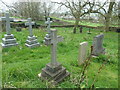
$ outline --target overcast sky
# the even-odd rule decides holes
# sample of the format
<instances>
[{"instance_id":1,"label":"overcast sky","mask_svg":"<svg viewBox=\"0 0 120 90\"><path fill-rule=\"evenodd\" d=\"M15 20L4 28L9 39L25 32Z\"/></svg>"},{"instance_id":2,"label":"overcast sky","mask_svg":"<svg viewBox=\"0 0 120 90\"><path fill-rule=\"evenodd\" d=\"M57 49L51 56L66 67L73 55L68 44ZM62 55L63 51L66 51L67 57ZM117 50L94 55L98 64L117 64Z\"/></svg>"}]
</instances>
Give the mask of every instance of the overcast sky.
<instances>
[{"instance_id":1,"label":"overcast sky","mask_svg":"<svg viewBox=\"0 0 120 90\"><path fill-rule=\"evenodd\" d=\"M8 9L7 8L6 5L4 5L1 1L2 1L6 4L9 5L10 5L15 2L18 1L24 2L29 0L1 0L0 0L0 11L4 11ZM51 1L60 2L65 0L51 0ZM106 1L110 1L108 0L94 0L97 1L103 2ZM40 0L32 0L36 2L42 1ZM41 0L44 1L48 1L50 0ZM120 0L116 0L116 1L120 1ZM73 0L75 1L77 0ZM85 1L87 0L83 0ZM91 1L92 0L90 0L90 1Z\"/></svg>"},{"instance_id":2,"label":"overcast sky","mask_svg":"<svg viewBox=\"0 0 120 90\"><path fill-rule=\"evenodd\" d=\"M0 10L4 10L3 11L7 9L6 5L4 5L1 1L3 1L5 4L10 5L13 3L18 1L23 2L27 1L29 0L0 0L0 6ZM64 0L51 0L51 1L55 1L60 2ZM39 2L41 0L32 0L35 2ZM42 0L44 1L48 1L50 0Z\"/></svg>"}]
</instances>

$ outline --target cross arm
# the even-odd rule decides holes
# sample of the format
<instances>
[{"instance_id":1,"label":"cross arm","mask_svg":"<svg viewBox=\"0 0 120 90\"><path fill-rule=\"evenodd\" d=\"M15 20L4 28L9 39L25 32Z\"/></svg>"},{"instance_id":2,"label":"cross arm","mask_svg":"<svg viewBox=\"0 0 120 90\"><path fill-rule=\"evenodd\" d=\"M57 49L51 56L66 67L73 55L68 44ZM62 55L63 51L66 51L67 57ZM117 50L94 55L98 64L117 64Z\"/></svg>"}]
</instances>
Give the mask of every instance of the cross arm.
<instances>
[{"instance_id":1,"label":"cross arm","mask_svg":"<svg viewBox=\"0 0 120 90\"><path fill-rule=\"evenodd\" d=\"M62 36L57 36L57 40L56 43L62 42L64 39ZM51 44L52 44L56 41L53 40L51 40Z\"/></svg>"},{"instance_id":2,"label":"cross arm","mask_svg":"<svg viewBox=\"0 0 120 90\"><path fill-rule=\"evenodd\" d=\"M6 17L2 17L1 19L2 21L6 21L7 20ZM9 21L14 21L14 18L9 18Z\"/></svg>"}]
</instances>

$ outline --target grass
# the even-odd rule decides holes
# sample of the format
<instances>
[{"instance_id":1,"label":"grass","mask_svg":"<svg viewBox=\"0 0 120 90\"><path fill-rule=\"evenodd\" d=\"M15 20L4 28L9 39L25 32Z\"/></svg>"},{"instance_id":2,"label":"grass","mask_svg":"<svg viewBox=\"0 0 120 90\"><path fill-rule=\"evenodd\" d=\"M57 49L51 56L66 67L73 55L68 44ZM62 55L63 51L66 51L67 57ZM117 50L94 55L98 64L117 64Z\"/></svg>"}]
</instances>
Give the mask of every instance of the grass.
<instances>
[{"instance_id":1,"label":"grass","mask_svg":"<svg viewBox=\"0 0 120 90\"><path fill-rule=\"evenodd\" d=\"M79 33L75 34L72 33L72 28L55 28L58 30L58 34L64 37L66 39L62 42L58 43L57 54L57 58L58 62L62 63L63 66L71 73L70 77L65 79L65 81L61 83L56 86L52 86L51 84L46 81L42 82L40 78L36 77L41 71L41 69L45 67L46 64L50 62L51 57L50 52L50 46L46 46L43 44L43 40L46 33L47 32L43 29L33 29L34 34L36 35L41 45L41 47L30 49L26 47L25 46L25 42L29 33L27 29L23 29L22 32L16 32L15 29L12 29L12 32L17 39L19 46L15 47L5 48L2 51L2 87L7 88L13 88L11 87L18 88L55 88L53 87L60 88L77 88L76 83L79 85L78 79L81 73L82 66L78 66L77 61L78 55L79 43L84 42L82 41L87 41L89 45L89 53L90 51L90 46L92 45L93 37L104 32L102 32L95 30L91 30L92 34L87 34L88 29L87 28L83 28L83 33ZM106 47L106 55L102 55L96 58L92 58L92 61L90 65L87 69L87 79L82 84L81 88L86 88L90 87L93 81L94 76L103 62L104 60L108 60L107 64L105 66L102 71L97 77L97 82L95 83L95 87L100 88L117 88L118 86L118 60L117 56L118 50L118 33L114 32L108 32L103 34L105 35L103 45L105 49ZM3 32L2 36L2 38L4 34ZM74 79L75 80L77 81L75 83Z\"/></svg>"},{"instance_id":2,"label":"grass","mask_svg":"<svg viewBox=\"0 0 120 90\"><path fill-rule=\"evenodd\" d=\"M87 21L80 21L79 24L80 25L93 26L93 27L104 26L104 24L100 23L94 23ZM55 17L51 17L54 19L60 20L66 22L73 24L75 23L75 20L66 20L59 18ZM111 25L109 26L115 27L119 27L119 25Z\"/></svg>"}]
</instances>

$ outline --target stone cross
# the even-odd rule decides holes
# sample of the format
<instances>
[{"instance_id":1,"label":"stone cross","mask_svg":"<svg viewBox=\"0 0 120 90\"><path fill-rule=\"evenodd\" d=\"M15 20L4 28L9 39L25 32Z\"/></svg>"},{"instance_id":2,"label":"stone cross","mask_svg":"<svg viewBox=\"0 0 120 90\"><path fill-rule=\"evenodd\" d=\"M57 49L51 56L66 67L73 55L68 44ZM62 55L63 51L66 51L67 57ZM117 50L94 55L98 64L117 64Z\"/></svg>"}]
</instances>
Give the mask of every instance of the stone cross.
<instances>
[{"instance_id":1,"label":"stone cross","mask_svg":"<svg viewBox=\"0 0 120 90\"><path fill-rule=\"evenodd\" d=\"M49 20L51 19L49 18L46 19L48 20L44 23L47 24L47 29L49 35L50 33L50 24L53 22Z\"/></svg>"},{"instance_id":2,"label":"stone cross","mask_svg":"<svg viewBox=\"0 0 120 90\"><path fill-rule=\"evenodd\" d=\"M57 36L57 30L56 29L52 29L51 32L51 65L53 65L53 66L57 64L56 54L57 52L56 53L57 49L57 43L63 41L63 37L59 36Z\"/></svg>"},{"instance_id":3,"label":"stone cross","mask_svg":"<svg viewBox=\"0 0 120 90\"><path fill-rule=\"evenodd\" d=\"M10 26L10 21L14 21L12 20L14 19L9 17L9 13L8 12L6 13L5 14L6 17L2 17L2 19L1 17L2 21L6 21L6 32L9 36L11 34L10 29L11 29Z\"/></svg>"},{"instance_id":4,"label":"stone cross","mask_svg":"<svg viewBox=\"0 0 120 90\"><path fill-rule=\"evenodd\" d=\"M32 29L32 25L36 24L34 23L36 22L32 22L31 19L32 18L28 18L28 22L24 24L27 26L29 26L29 30L31 38L33 36Z\"/></svg>"},{"instance_id":5,"label":"stone cross","mask_svg":"<svg viewBox=\"0 0 120 90\"><path fill-rule=\"evenodd\" d=\"M83 64L87 57L87 49L88 43L86 42L82 42L81 44L80 42L79 52L78 61L78 65L79 65Z\"/></svg>"}]
</instances>

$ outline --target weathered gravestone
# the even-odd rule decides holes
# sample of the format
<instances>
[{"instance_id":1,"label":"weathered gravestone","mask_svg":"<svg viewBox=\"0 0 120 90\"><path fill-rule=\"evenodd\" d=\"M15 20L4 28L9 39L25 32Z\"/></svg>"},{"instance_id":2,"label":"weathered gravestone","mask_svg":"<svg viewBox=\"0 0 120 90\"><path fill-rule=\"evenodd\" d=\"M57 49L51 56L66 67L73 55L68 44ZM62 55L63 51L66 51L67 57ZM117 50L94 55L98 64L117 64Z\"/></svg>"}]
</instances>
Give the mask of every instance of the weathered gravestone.
<instances>
[{"instance_id":1,"label":"weathered gravestone","mask_svg":"<svg viewBox=\"0 0 120 90\"><path fill-rule=\"evenodd\" d=\"M57 57L56 53L57 55L56 49L57 51L57 43L63 40L63 38L59 37L61 36L57 37L57 30L53 29L52 31L51 29L50 38L52 38L48 41L49 43L47 44L51 45L51 62L47 64L45 68L43 68L41 73L37 75L40 77L44 80L48 80L53 81L53 84L58 84L60 82L66 77L70 75L68 71L66 71L66 70L58 61L57 63L56 55Z\"/></svg>"},{"instance_id":2,"label":"weathered gravestone","mask_svg":"<svg viewBox=\"0 0 120 90\"><path fill-rule=\"evenodd\" d=\"M29 26L29 29L30 35L29 35L27 40L26 41L25 45L28 47L33 48L37 46L40 46L40 44L37 40L36 36L33 35L32 30L32 25L34 25L34 22L31 22L31 18L28 18L28 22L24 24L27 26Z\"/></svg>"},{"instance_id":3,"label":"weathered gravestone","mask_svg":"<svg viewBox=\"0 0 120 90\"><path fill-rule=\"evenodd\" d=\"M104 35L102 34L95 36L93 42L92 55L97 56L100 54L105 54L105 48L103 48L103 41Z\"/></svg>"},{"instance_id":4,"label":"weathered gravestone","mask_svg":"<svg viewBox=\"0 0 120 90\"><path fill-rule=\"evenodd\" d=\"M86 42L82 42L81 44L80 42L79 52L78 61L78 65L80 65L84 63L87 58L87 49L88 43Z\"/></svg>"},{"instance_id":5,"label":"weathered gravestone","mask_svg":"<svg viewBox=\"0 0 120 90\"><path fill-rule=\"evenodd\" d=\"M0 18L4 21L6 21L6 33L8 33L4 35L4 38L2 38L2 43L1 44L3 48L13 46L19 45L18 44L16 41L16 37L15 39L13 34L11 34L11 32L10 28L11 30L10 25L10 21L14 21L12 20L14 19L9 17L9 13L6 13L6 17L4 17Z\"/></svg>"}]
</instances>

